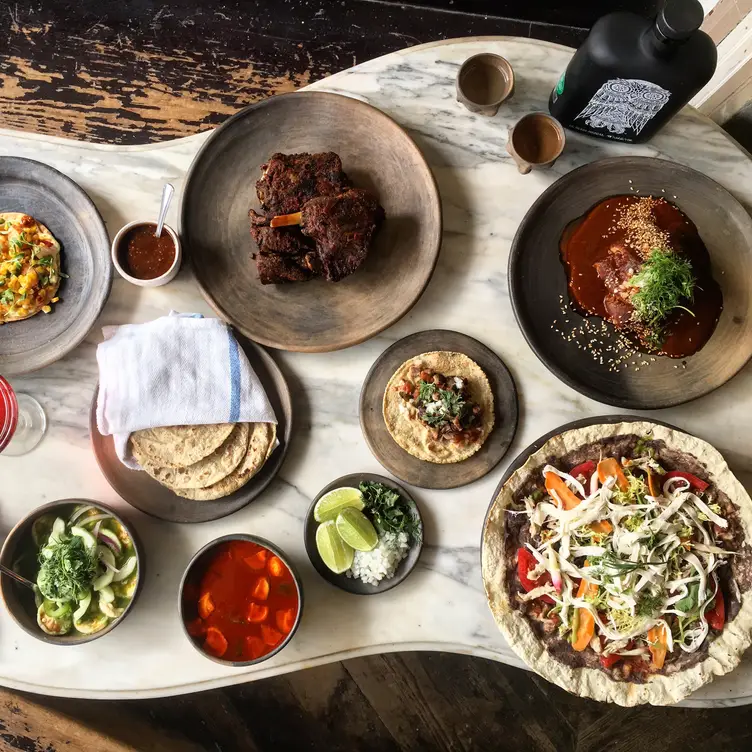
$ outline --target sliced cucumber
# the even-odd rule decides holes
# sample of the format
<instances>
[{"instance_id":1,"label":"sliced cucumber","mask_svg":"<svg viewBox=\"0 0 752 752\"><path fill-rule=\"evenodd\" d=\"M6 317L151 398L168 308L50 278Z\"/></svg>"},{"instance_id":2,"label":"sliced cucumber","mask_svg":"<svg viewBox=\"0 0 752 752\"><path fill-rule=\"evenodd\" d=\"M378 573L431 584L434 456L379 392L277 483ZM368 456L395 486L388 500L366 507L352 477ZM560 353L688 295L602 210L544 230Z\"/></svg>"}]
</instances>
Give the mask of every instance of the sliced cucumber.
<instances>
[{"instance_id":1,"label":"sliced cucumber","mask_svg":"<svg viewBox=\"0 0 752 752\"><path fill-rule=\"evenodd\" d=\"M59 619L68 615L71 613L71 606L67 603L57 603L51 600L45 599L42 604L46 615L54 619Z\"/></svg>"},{"instance_id":2,"label":"sliced cucumber","mask_svg":"<svg viewBox=\"0 0 752 752\"><path fill-rule=\"evenodd\" d=\"M37 623L44 633L55 636L64 635L70 631L72 624L70 616L59 618L55 618L48 615L45 610L44 605L40 605L37 612Z\"/></svg>"},{"instance_id":3,"label":"sliced cucumber","mask_svg":"<svg viewBox=\"0 0 752 752\"><path fill-rule=\"evenodd\" d=\"M97 546L97 554L99 559L105 562L114 569L117 569L116 564L116 560L114 555L110 549L105 546L101 544Z\"/></svg>"},{"instance_id":4,"label":"sliced cucumber","mask_svg":"<svg viewBox=\"0 0 752 752\"><path fill-rule=\"evenodd\" d=\"M74 621L75 622L81 619L85 614L88 609L91 602L91 594L89 591L86 596L79 601L79 605L73 615Z\"/></svg>"},{"instance_id":5,"label":"sliced cucumber","mask_svg":"<svg viewBox=\"0 0 752 752\"><path fill-rule=\"evenodd\" d=\"M120 582L128 578L136 570L137 560L136 556L130 556L113 578L113 582Z\"/></svg>"},{"instance_id":6,"label":"sliced cucumber","mask_svg":"<svg viewBox=\"0 0 752 752\"><path fill-rule=\"evenodd\" d=\"M52 526L52 530L50 538L54 536L55 540L59 540L60 536L65 533L65 522L60 518L56 518Z\"/></svg>"},{"instance_id":7,"label":"sliced cucumber","mask_svg":"<svg viewBox=\"0 0 752 752\"><path fill-rule=\"evenodd\" d=\"M51 514L45 514L36 519L32 526L32 536L34 543L37 548L41 548L47 544L52 530L54 519Z\"/></svg>"},{"instance_id":8,"label":"sliced cucumber","mask_svg":"<svg viewBox=\"0 0 752 752\"><path fill-rule=\"evenodd\" d=\"M110 617L103 613L95 613L84 619L74 620L73 626L80 632L84 634L92 634L99 631L107 626Z\"/></svg>"},{"instance_id":9,"label":"sliced cucumber","mask_svg":"<svg viewBox=\"0 0 752 752\"><path fill-rule=\"evenodd\" d=\"M71 529L71 534L82 538L86 547L91 550L95 549L97 545L96 540L90 532L81 527L74 525Z\"/></svg>"},{"instance_id":10,"label":"sliced cucumber","mask_svg":"<svg viewBox=\"0 0 752 752\"><path fill-rule=\"evenodd\" d=\"M92 587L95 592L102 591L106 588L112 583L114 575L114 571L108 569L102 574L93 580Z\"/></svg>"},{"instance_id":11,"label":"sliced cucumber","mask_svg":"<svg viewBox=\"0 0 752 752\"><path fill-rule=\"evenodd\" d=\"M100 598L100 601L104 601L110 603L115 600L115 596L114 592L111 587L107 586L100 590L99 594Z\"/></svg>"}]
</instances>

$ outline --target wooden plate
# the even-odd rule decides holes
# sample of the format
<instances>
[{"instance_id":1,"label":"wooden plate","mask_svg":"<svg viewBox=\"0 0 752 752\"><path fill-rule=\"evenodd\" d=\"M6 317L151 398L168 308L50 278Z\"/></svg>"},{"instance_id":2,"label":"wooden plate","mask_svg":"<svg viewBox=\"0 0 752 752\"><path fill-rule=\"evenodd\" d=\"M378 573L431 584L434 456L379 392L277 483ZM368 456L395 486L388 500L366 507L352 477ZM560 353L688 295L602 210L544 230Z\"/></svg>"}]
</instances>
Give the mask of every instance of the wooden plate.
<instances>
[{"instance_id":1,"label":"wooden plate","mask_svg":"<svg viewBox=\"0 0 752 752\"><path fill-rule=\"evenodd\" d=\"M752 356L752 220L742 205L723 187L706 176L687 167L662 160L640 157L619 157L588 164L565 175L545 191L526 214L513 241L508 271L511 299L519 325L532 350L557 377L576 390L600 402L630 409L650 409L667 407L692 400L718 388L736 374ZM714 277L722 288L724 309L715 332L703 349L683 361L658 356L654 362L641 353L628 359L629 367L614 371L606 357L603 364L579 347L585 345L590 335L567 340L554 328L553 321L561 328L581 325L585 320L572 310L562 314L560 295L566 305L568 298L566 276L559 254L559 240L566 226L604 198L633 192L664 197L673 202L694 222L711 255ZM609 335L596 337L600 342L615 343L615 330L608 324Z\"/></svg>"},{"instance_id":2,"label":"wooden plate","mask_svg":"<svg viewBox=\"0 0 752 752\"><path fill-rule=\"evenodd\" d=\"M239 342L266 392L278 420L277 435L278 445L260 471L235 493L220 499L207 501L195 501L180 497L142 471L131 470L122 464L116 454L112 437L100 435L96 421L96 404L98 385L95 391L90 413L90 432L94 454L103 473L112 487L125 501L145 513L172 522L195 523L213 520L232 514L248 504L265 489L277 473L285 458L290 441L292 429L292 405L290 391L282 373L270 355L261 348L239 336Z\"/></svg>"},{"instance_id":3,"label":"wooden plate","mask_svg":"<svg viewBox=\"0 0 752 752\"><path fill-rule=\"evenodd\" d=\"M428 283L438 258L442 227L441 203L434 178L418 147L394 121L375 108L351 98L325 92L303 92L273 97L244 109L217 129L198 153L188 173L180 210L180 231L200 287L214 311L251 339L274 348L312 352L337 350L363 342L397 321L416 303ZM259 209L254 186L263 163L275 152L329 151L337 151L354 185L375 191L385 209L387 217L362 268L338 284L317 280L283 285L261 285L251 255L257 249L249 233L249 208Z\"/></svg>"},{"instance_id":4,"label":"wooden plate","mask_svg":"<svg viewBox=\"0 0 752 752\"><path fill-rule=\"evenodd\" d=\"M423 523L418 506L409 494L400 486L390 479L379 475L367 473L356 473L340 477L323 488L312 502L307 512L304 535L306 551L314 567L323 578L332 584L348 592L360 595L372 595L390 590L405 580L415 567L422 551L423 541ZM333 489L348 486L357 488L364 481L381 483L395 490L408 502L413 518L420 522L421 530L421 540L417 543L412 543L406 557L400 563L393 577L381 580L377 585L372 585L355 578L348 577L344 574L336 574L325 565L318 552L316 544L316 533L319 523L314 519L313 512L316 504L320 498Z\"/></svg>"},{"instance_id":5,"label":"wooden plate","mask_svg":"<svg viewBox=\"0 0 752 752\"><path fill-rule=\"evenodd\" d=\"M520 452L507 467L495 490L484 519L484 523L481 532L481 562L482 560L482 549L487 520L495 501L504 485L515 471L522 467L531 455L538 451L547 441L567 431L602 424L613 424L625 422L636 422L648 420L652 423L664 426L674 430L684 431L672 424L663 421L632 414L612 414L590 417L570 422L553 429L537 439Z\"/></svg>"},{"instance_id":6,"label":"wooden plate","mask_svg":"<svg viewBox=\"0 0 752 752\"><path fill-rule=\"evenodd\" d=\"M40 162L20 157L0 157L0 212L14 211L29 214L46 226L61 244L61 270L70 277L63 278L58 293L60 300L49 315L42 312L28 319L0 325L0 374L14 376L42 368L64 356L79 344L94 325L108 297L112 282L109 237L103 221L91 199L75 182L60 172Z\"/></svg>"},{"instance_id":7,"label":"wooden plate","mask_svg":"<svg viewBox=\"0 0 752 752\"><path fill-rule=\"evenodd\" d=\"M511 445L517 427L518 413L517 394L512 376L502 360L482 343L464 334L448 330L428 330L405 337L384 351L371 368L365 379L360 396L360 420L362 431L371 451L379 462L394 475L409 484L424 488L447 489L466 485L484 476L496 466ZM479 365L488 378L494 395L495 423L494 428L479 451L465 461L448 464L430 463L414 457L397 444L389 433L383 418L383 397L388 382L399 367L410 358L431 351L459 352L465 354Z\"/></svg>"}]
</instances>

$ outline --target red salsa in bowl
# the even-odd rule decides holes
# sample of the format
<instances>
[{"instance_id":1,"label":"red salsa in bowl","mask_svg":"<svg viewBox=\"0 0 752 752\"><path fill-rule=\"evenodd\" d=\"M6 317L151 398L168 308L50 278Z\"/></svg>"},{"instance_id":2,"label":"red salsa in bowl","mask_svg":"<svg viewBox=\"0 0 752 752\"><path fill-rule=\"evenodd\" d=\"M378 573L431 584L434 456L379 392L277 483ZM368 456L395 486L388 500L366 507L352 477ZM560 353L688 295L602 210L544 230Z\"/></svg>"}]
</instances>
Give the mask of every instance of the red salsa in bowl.
<instances>
[{"instance_id":1,"label":"red salsa in bowl","mask_svg":"<svg viewBox=\"0 0 752 752\"><path fill-rule=\"evenodd\" d=\"M130 228L120 240L118 251L118 259L125 272L136 279L149 280L161 277L171 269L176 257L176 245L170 233L165 228L159 237L155 236L156 227L155 223L143 223Z\"/></svg>"},{"instance_id":2,"label":"red salsa in bowl","mask_svg":"<svg viewBox=\"0 0 752 752\"><path fill-rule=\"evenodd\" d=\"M302 593L299 580L281 552L268 542L252 536L235 535L218 539L199 551L190 564L181 584L181 614L186 632L195 646L208 657L223 663L247 665L265 660L283 648L291 639L299 623L302 606Z\"/></svg>"}]
</instances>

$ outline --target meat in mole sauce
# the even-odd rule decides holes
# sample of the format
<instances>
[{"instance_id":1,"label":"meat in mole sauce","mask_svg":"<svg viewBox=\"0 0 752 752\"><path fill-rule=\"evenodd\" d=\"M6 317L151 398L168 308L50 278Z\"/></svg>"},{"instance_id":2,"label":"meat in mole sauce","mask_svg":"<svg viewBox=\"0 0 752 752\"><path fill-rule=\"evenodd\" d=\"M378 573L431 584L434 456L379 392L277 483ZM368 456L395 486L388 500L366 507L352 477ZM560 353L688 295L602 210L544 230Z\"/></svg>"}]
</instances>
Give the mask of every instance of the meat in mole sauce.
<instances>
[{"instance_id":1,"label":"meat in mole sauce","mask_svg":"<svg viewBox=\"0 0 752 752\"><path fill-rule=\"evenodd\" d=\"M714 330L722 310L722 294L712 275L709 254L694 225L677 207L665 199L645 196L626 195L612 197L601 202L566 229L560 244L561 255L567 272L570 300L580 312L604 318L632 339L645 351L680 358L694 354L707 342ZM691 296L675 295L663 318L646 318L644 308L636 306L638 292L645 298L645 286L635 279L642 271L655 269L661 260L674 271L683 265L690 282Z\"/></svg>"}]
</instances>

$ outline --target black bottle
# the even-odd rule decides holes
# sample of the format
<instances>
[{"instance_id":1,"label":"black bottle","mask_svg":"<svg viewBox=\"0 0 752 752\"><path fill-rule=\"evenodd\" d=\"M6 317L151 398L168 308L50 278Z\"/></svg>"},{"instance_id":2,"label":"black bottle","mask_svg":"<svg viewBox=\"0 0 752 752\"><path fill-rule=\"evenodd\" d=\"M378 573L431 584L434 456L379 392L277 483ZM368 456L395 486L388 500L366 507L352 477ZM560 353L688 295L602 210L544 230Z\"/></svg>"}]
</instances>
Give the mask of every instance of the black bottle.
<instances>
[{"instance_id":1,"label":"black bottle","mask_svg":"<svg viewBox=\"0 0 752 752\"><path fill-rule=\"evenodd\" d=\"M716 68L717 52L711 37L699 30L703 20L703 10L698 0L668 0L652 22L632 13L619 12L606 15L597 21L583 44L577 51L550 96L549 111L567 128L603 138L636 143L647 141L710 80Z\"/></svg>"}]
</instances>

